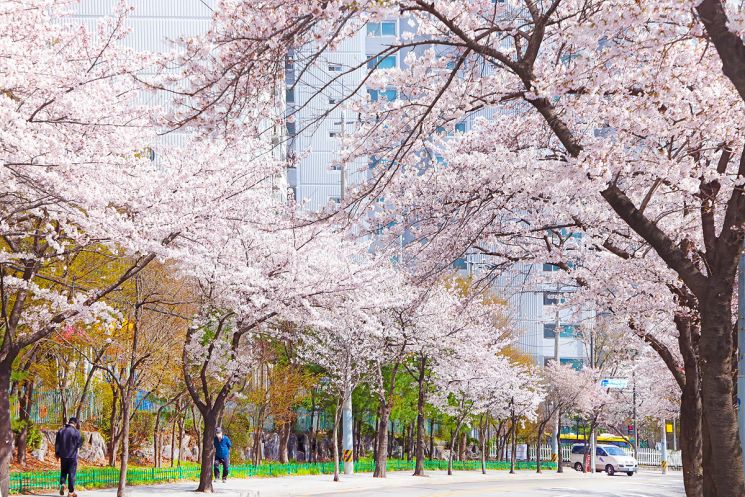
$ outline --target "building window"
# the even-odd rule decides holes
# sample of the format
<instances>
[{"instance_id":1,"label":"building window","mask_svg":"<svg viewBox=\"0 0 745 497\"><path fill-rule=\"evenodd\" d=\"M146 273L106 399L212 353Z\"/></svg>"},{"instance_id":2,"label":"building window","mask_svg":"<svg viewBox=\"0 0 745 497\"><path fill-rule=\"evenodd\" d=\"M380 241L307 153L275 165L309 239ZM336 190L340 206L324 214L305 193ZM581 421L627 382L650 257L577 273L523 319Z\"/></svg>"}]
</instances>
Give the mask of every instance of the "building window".
<instances>
[{"instance_id":1,"label":"building window","mask_svg":"<svg viewBox=\"0 0 745 497\"><path fill-rule=\"evenodd\" d=\"M559 271L562 269L556 264L548 263L544 263L543 266L543 271L546 272L554 272ZM566 263L566 265L569 269L573 269L576 267L575 263L570 261Z\"/></svg>"},{"instance_id":2,"label":"building window","mask_svg":"<svg viewBox=\"0 0 745 497\"><path fill-rule=\"evenodd\" d=\"M392 69L396 67L396 55L381 56L377 56L369 55L368 58L369 59L367 65L368 69Z\"/></svg>"},{"instance_id":3,"label":"building window","mask_svg":"<svg viewBox=\"0 0 745 497\"><path fill-rule=\"evenodd\" d=\"M390 102L394 101L398 98L396 89L389 89L385 90L367 90L370 97L371 101L375 102L379 100L379 99L383 99Z\"/></svg>"},{"instance_id":4,"label":"building window","mask_svg":"<svg viewBox=\"0 0 745 497\"><path fill-rule=\"evenodd\" d=\"M560 358L560 365L570 365L574 369L578 371L582 370L584 362L582 359L574 358ZM548 365L549 362L554 360L553 357L544 357L544 366Z\"/></svg>"},{"instance_id":5,"label":"building window","mask_svg":"<svg viewBox=\"0 0 745 497\"><path fill-rule=\"evenodd\" d=\"M464 270L468 269L468 261L464 258L457 258L453 263L453 268L455 269Z\"/></svg>"},{"instance_id":6,"label":"building window","mask_svg":"<svg viewBox=\"0 0 745 497\"><path fill-rule=\"evenodd\" d=\"M577 335L578 326L571 324L560 324L560 338L575 338ZM551 339L555 338L555 323L545 323L544 326L544 338Z\"/></svg>"},{"instance_id":7,"label":"building window","mask_svg":"<svg viewBox=\"0 0 745 497\"><path fill-rule=\"evenodd\" d=\"M554 305L564 303L564 299L560 293L547 291L543 293L543 305Z\"/></svg>"},{"instance_id":8,"label":"building window","mask_svg":"<svg viewBox=\"0 0 745 497\"><path fill-rule=\"evenodd\" d=\"M328 101L330 105L334 105L339 103L339 99L335 97L330 97L329 96Z\"/></svg>"},{"instance_id":9,"label":"building window","mask_svg":"<svg viewBox=\"0 0 745 497\"><path fill-rule=\"evenodd\" d=\"M334 63L329 63L328 66L328 71L331 72L342 72L343 68L342 65Z\"/></svg>"},{"instance_id":10,"label":"building window","mask_svg":"<svg viewBox=\"0 0 745 497\"><path fill-rule=\"evenodd\" d=\"M381 22L369 22L367 25L367 36L373 37L386 36L396 36L396 31L397 23L394 21L385 21Z\"/></svg>"},{"instance_id":11,"label":"building window","mask_svg":"<svg viewBox=\"0 0 745 497\"><path fill-rule=\"evenodd\" d=\"M458 122L455 126L455 132L458 133L464 133L466 130L466 124L463 122L459 123Z\"/></svg>"},{"instance_id":12,"label":"building window","mask_svg":"<svg viewBox=\"0 0 745 497\"><path fill-rule=\"evenodd\" d=\"M341 198L338 196L329 196L328 199L329 203L340 204L341 202Z\"/></svg>"},{"instance_id":13,"label":"building window","mask_svg":"<svg viewBox=\"0 0 745 497\"><path fill-rule=\"evenodd\" d=\"M296 127L296 122L292 121L294 122L287 122L286 125L287 133L289 137L293 137L296 136L297 132Z\"/></svg>"},{"instance_id":14,"label":"building window","mask_svg":"<svg viewBox=\"0 0 745 497\"><path fill-rule=\"evenodd\" d=\"M332 138L336 138L341 136L341 132L340 131L332 130L330 131L329 132L329 137Z\"/></svg>"},{"instance_id":15,"label":"building window","mask_svg":"<svg viewBox=\"0 0 745 497\"><path fill-rule=\"evenodd\" d=\"M286 91L286 102L289 103L294 103L295 101L295 95L294 88L288 88Z\"/></svg>"}]
</instances>

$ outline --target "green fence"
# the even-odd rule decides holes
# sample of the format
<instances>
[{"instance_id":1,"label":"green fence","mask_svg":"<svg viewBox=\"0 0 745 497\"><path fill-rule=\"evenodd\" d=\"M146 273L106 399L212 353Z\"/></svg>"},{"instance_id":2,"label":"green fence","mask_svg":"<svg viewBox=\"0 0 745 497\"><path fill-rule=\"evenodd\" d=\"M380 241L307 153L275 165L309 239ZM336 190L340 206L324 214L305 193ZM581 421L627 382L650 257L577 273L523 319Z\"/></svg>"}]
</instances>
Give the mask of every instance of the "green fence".
<instances>
[{"instance_id":1,"label":"green fence","mask_svg":"<svg viewBox=\"0 0 745 497\"><path fill-rule=\"evenodd\" d=\"M237 465L230 468L230 476L241 478L317 474L332 474L334 469L333 461L325 463L290 463L286 464L268 463L257 466L251 465ZM199 478L200 468L196 464L172 468L134 468L127 471L127 485L153 484L180 480L195 480ZM35 490L51 489L59 486L59 473L55 471L44 471L42 472L26 472L12 473L10 479L11 493L19 494ZM116 468L86 468L77 473L76 486L81 488L96 488L113 487L118 484L119 472ZM388 460L387 471L413 471L414 462L402 460ZM481 470L480 461L453 461L453 470ZM434 460L424 462L425 470L447 470L447 461ZM359 472L373 472L375 462L366 460L355 463L355 470ZM509 470L509 462L491 461L486 463L489 470ZM535 462L516 462L516 469L535 469ZM545 469L555 468L555 463L541 463Z\"/></svg>"}]
</instances>

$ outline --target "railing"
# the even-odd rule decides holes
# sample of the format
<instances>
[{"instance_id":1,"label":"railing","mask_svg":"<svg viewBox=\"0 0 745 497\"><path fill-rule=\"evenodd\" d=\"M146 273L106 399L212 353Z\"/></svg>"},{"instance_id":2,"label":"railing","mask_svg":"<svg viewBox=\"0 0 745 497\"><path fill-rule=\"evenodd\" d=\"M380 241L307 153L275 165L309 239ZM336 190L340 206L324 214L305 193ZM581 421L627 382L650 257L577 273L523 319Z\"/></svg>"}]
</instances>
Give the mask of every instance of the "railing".
<instances>
[{"instance_id":1,"label":"railing","mask_svg":"<svg viewBox=\"0 0 745 497\"><path fill-rule=\"evenodd\" d=\"M648 448L640 448L637 452L636 458L639 466L661 467L661 452L657 450ZM677 469L682 469L682 460L680 451L667 451L667 460L668 468ZM550 445L541 445L540 452L542 461L550 461L552 451ZM562 445L561 450L563 462L570 462L571 448L569 445ZM534 462L536 458L536 446L530 446L528 450L529 460ZM634 456L634 449L623 449L629 456Z\"/></svg>"},{"instance_id":2,"label":"railing","mask_svg":"<svg viewBox=\"0 0 745 497\"><path fill-rule=\"evenodd\" d=\"M661 452L654 449L646 448L641 448L637 450L636 460L640 466L661 466ZM680 451L667 451L667 460L668 468L678 469L682 468L682 460ZM631 449L623 449L627 454L633 456L635 452Z\"/></svg>"},{"instance_id":3,"label":"railing","mask_svg":"<svg viewBox=\"0 0 745 497\"><path fill-rule=\"evenodd\" d=\"M319 474L332 474L334 470L334 462L325 463L294 463L282 464L272 463L257 465L237 465L230 468L230 476L240 478ZM127 470L127 485L155 484L179 480L198 480L201 468L195 464L172 468L138 468ZM33 491L56 488L59 484L59 472L54 471L13 473L10 477L10 492L16 494ZM113 487L117 485L119 478L119 471L115 468L99 468L95 469L82 469L77 473L76 486L82 489ZM388 460L387 471L413 471L414 461ZM481 470L480 461L453 461L453 470ZM424 462L424 470L447 470L447 461L433 460ZM372 472L374 468L374 461L357 461L354 466L357 472ZM490 470L509 470L509 463L501 461L488 461L485 466ZM535 463L525 462L518 462L515 469L535 469ZM551 463L547 463L545 468L552 468Z\"/></svg>"}]
</instances>

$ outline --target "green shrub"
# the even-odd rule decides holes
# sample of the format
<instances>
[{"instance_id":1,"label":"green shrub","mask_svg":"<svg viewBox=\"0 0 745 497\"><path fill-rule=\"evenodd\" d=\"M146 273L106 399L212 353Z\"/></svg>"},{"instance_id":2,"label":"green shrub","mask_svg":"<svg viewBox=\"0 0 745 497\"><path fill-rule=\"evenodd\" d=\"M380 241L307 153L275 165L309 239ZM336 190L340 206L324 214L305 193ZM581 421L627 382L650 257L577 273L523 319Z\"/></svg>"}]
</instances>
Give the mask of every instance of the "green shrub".
<instances>
[{"instance_id":1,"label":"green shrub","mask_svg":"<svg viewBox=\"0 0 745 497\"><path fill-rule=\"evenodd\" d=\"M22 421L16 418L11 423L11 428L15 436L18 435L22 432L25 424L28 428L27 437L27 448L33 450L37 449L41 446L42 436L38 426L30 420L26 421Z\"/></svg>"}]
</instances>

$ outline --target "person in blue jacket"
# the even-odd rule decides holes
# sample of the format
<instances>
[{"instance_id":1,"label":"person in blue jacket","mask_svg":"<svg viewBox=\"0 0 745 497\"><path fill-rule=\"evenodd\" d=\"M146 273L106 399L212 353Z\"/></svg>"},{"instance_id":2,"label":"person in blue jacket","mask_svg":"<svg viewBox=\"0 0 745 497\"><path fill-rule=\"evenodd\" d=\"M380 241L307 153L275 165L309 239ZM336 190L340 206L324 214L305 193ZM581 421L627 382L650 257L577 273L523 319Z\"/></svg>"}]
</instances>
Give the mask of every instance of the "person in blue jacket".
<instances>
[{"instance_id":1,"label":"person in blue jacket","mask_svg":"<svg viewBox=\"0 0 745 497\"><path fill-rule=\"evenodd\" d=\"M225 482L229 471L229 454L232 443L229 438L223 434L222 430L219 426L216 430L216 434L214 440L215 453L214 468L214 475L216 480L220 474L220 465L222 465L222 482Z\"/></svg>"},{"instance_id":2,"label":"person in blue jacket","mask_svg":"<svg viewBox=\"0 0 745 497\"><path fill-rule=\"evenodd\" d=\"M55 440L55 456L60 462L60 487L59 494L64 496L67 483L68 496L73 497L77 497L75 490L75 485L78 457L78 451L82 444L82 438L77 426L77 418L71 417L63 428L57 432Z\"/></svg>"}]
</instances>

